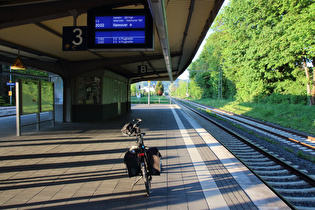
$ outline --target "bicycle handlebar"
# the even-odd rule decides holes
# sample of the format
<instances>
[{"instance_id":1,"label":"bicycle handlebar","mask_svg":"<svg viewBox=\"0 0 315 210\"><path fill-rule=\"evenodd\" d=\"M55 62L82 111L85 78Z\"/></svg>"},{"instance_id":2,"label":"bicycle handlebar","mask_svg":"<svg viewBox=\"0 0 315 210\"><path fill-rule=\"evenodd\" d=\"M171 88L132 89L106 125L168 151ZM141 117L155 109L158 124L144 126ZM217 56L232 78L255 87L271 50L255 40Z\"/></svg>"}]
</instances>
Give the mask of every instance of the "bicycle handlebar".
<instances>
[{"instance_id":1,"label":"bicycle handlebar","mask_svg":"<svg viewBox=\"0 0 315 210\"><path fill-rule=\"evenodd\" d=\"M143 120L139 118L134 118L136 119L133 119L131 123L129 123L125 124L125 125L121 130L122 134L126 136L131 136L132 134L136 135L140 135L141 133L140 129L139 125L140 127L140 122Z\"/></svg>"},{"instance_id":2,"label":"bicycle handlebar","mask_svg":"<svg viewBox=\"0 0 315 210\"><path fill-rule=\"evenodd\" d=\"M140 122L143 120L139 118L135 118L134 120L133 118L133 122L136 122L133 124L133 128L138 127L140 123Z\"/></svg>"},{"instance_id":3,"label":"bicycle handlebar","mask_svg":"<svg viewBox=\"0 0 315 210\"><path fill-rule=\"evenodd\" d=\"M139 123L143 120L139 118L135 118L134 120L133 118L133 121L137 121L137 123Z\"/></svg>"}]
</instances>

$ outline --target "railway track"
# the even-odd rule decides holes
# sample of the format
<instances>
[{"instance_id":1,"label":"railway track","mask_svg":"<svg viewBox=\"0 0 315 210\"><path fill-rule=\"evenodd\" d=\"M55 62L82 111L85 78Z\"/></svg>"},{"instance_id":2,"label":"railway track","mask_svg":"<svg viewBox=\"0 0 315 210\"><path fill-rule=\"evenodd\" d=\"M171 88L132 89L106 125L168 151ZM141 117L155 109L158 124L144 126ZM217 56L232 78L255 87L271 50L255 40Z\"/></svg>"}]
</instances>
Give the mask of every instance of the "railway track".
<instances>
[{"instance_id":1,"label":"railway track","mask_svg":"<svg viewBox=\"0 0 315 210\"><path fill-rule=\"evenodd\" d=\"M268 132L270 136L276 139L280 140L285 141L292 146L297 147L303 151L315 156L315 137L314 137L296 132L277 126L265 123L245 116L239 115L209 106L203 105L194 102L186 101L185 102L197 108L207 111L208 109L213 113L221 116L221 117L240 124L246 127L257 130L257 132L264 133Z\"/></svg>"},{"instance_id":2,"label":"railway track","mask_svg":"<svg viewBox=\"0 0 315 210\"><path fill-rule=\"evenodd\" d=\"M307 171L303 170L299 170L299 167L281 157L279 157L277 153L269 150L255 141L256 140L243 136L232 129L220 120L216 119L201 111L191 107L177 100L172 99L173 102L186 109L198 116L214 124L224 131L224 137L217 140L219 141L254 173L293 209L303 209L308 210L315 209L315 180L307 174ZM244 126L249 126L250 122L243 123L244 120L236 120L233 118L222 118L226 120L232 120L233 123L240 123ZM268 134L271 135L275 138L281 138L278 136L274 136L274 134ZM313 150L306 146L306 150ZM252 130L257 130L259 129L251 127ZM300 147L305 147L303 144L299 144ZM264 128L265 132L269 129ZM292 145L295 142L290 141ZM230 112L228 115L233 116ZM264 131L256 131L261 133ZM220 132L221 137L223 132Z\"/></svg>"}]
</instances>

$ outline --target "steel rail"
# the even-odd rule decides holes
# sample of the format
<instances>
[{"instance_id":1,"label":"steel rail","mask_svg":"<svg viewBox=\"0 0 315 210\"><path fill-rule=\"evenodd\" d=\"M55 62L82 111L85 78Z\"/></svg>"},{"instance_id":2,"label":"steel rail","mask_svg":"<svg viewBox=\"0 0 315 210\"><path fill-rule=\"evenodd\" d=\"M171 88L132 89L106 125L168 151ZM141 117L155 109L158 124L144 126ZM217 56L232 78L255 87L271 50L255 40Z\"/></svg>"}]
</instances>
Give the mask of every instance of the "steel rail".
<instances>
[{"instance_id":1,"label":"steel rail","mask_svg":"<svg viewBox=\"0 0 315 210\"><path fill-rule=\"evenodd\" d=\"M231 118L230 116L236 116L257 123L277 129L300 137L303 138L313 141L315 141L315 138L311 136L301 134L287 129L272 125L264 123L258 120L247 117L237 114L223 110L218 109L210 106L199 104L195 102L185 101L186 103L193 104L197 107L206 107L210 108L212 112L222 115L226 117ZM315 151L315 146L310 145L304 142L288 137L277 133L254 125L234 118L232 119L252 127L263 131L271 134L278 137L283 138L292 142L296 143L313 150ZM222 114L224 113L228 114L226 115Z\"/></svg>"},{"instance_id":2,"label":"steel rail","mask_svg":"<svg viewBox=\"0 0 315 210\"><path fill-rule=\"evenodd\" d=\"M179 101L172 98L173 103L175 103L180 106L183 106L204 119L214 124L227 133L233 136L242 142L249 146L274 162L279 165L306 182L310 185L310 186L315 187L315 181L314 179L303 172L293 167L282 160L269 153L263 149L260 148L251 142L251 141L234 131L233 131L215 120L211 119L211 117L205 113L202 112L191 107L184 103ZM287 204L292 208L295 209L298 208L292 204L266 181L262 178L249 166L241 159L239 157L235 156L238 159L251 171L264 183L278 196ZM234 156L236 154L223 144L223 146L227 148Z\"/></svg>"}]
</instances>

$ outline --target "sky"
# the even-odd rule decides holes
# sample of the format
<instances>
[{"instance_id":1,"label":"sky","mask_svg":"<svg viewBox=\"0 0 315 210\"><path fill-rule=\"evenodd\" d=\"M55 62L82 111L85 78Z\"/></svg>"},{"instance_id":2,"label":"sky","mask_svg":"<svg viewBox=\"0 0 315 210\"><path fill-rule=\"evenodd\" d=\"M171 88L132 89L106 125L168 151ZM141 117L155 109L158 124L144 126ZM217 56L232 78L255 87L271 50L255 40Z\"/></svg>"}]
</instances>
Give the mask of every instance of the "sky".
<instances>
[{"instance_id":1,"label":"sky","mask_svg":"<svg viewBox=\"0 0 315 210\"><path fill-rule=\"evenodd\" d=\"M204 45L205 44L208 37L211 32L209 31L211 31L209 28L209 30L203 41L198 50L194 58L193 57L193 61L198 58L203 49ZM189 78L189 72L186 70L177 78L183 80L188 80ZM221 9L229 3L229 0L225 0L221 8Z\"/></svg>"}]
</instances>

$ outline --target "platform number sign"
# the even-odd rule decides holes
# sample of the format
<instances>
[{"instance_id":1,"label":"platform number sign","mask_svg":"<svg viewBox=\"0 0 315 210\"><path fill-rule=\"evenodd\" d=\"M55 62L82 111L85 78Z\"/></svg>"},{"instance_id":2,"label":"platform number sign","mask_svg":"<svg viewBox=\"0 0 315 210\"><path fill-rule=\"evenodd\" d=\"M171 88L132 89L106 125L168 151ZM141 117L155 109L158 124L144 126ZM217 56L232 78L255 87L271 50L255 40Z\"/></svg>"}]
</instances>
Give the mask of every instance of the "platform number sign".
<instances>
[{"instance_id":1,"label":"platform number sign","mask_svg":"<svg viewBox=\"0 0 315 210\"><path fill-rule=\"evenodd\" d=\"M87 27L85 26L75 26L73 27L63 27L63 51L83 51L87 50Z\"/></svg>"},{"instance_id":2,"label":"platform number sign","mask_svg":"<svg viewBox=\"0 0 315 210\"><path fill-rule=\"evenodd\" d=\"M139 74L143 74L147 73L147 65L138 65L138 72Z\"/></svg>"}]
</instances>

